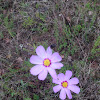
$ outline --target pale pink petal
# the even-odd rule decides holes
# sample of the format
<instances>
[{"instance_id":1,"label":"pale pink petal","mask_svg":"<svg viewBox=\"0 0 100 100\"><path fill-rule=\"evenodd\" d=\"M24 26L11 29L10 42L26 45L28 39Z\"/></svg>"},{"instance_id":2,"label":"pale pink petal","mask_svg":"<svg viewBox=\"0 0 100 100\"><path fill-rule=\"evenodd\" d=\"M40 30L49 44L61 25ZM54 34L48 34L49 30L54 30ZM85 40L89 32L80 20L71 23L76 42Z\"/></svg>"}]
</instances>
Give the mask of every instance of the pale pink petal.
<instances>
[{"instance_id":1,"label":"pale pink petal","mask_svg":"<svg viewBox=\"0 0 100 100\"><path fill-rule=\"evenodd\" d=\"M72 75L72 71L68 70L67 70L65 74L65 79L69 80L70 79Z\"/></svg>"},{"instance_id":2,"label":"pale pink petal","mask_svg":"<svg viewBox=\"0 0 100 100\"><path fill-rule=\"evenodd\" d=\"M55 54L54 52L50 58L51 62L58 62L62 60L62 59L58 52L55 52Z\"/></svg>"},{"instance_id":3,"label":"pale pink petal","mask_svg":"<svg viewBox=\"0 0 100 100\"><path fill-rule=\"evenodd\" d=\"M68 88L69 89L75 93L78 94L80 92L80 88L78 86L74 85L69 85Z\"/></svg>"},{"instance_id":4,"label":"pale pink petal","mask_svg":"<svg viewBox=\"0 0 100 100\"><path fill-rule=\"evenodd\" d=\"M33 75L38 75L44 68L44 66L42 65L37 65L35 66L30 69L30 73Z\"/></svg>"},{"instance_id":5,"label":"pale pink petal","mask_svg":"<svg viewBox=\"0 0 100 100\"><path fill-rule=\"evenodd\" d=\"M78 78L74 77L75 78L70 79L68 82L69 85L76 84L80 83L79 82Z\"/></svg>"},{"instance_id":6,"label":"pale pink petal","mask_svg":"<svg viewBox=\"0 0 100 100\"><path fill-rule=\"evenodd\" d=\"M38 56L32 55L30 58L30 62L33 64L43 64L43 60Z\"/></svg>"},{"instance_id":7,"label":"pale pink petal","mask_svg":"<svg viewBox=\"0 0 100 100\"><path fill-rule=\"evenodd\" d=\"M47 53L47 58L49 58L52 54L52 50L49 46L46 51Z\"/></svg>"},{"instance_id":8,"label":"pale pink petal","mask_svg":"<svg viewBox=\"0 0 100 100\"><path fill-rule=\"evenodd\" d=\"M59 85L53 87L53 91L56 93L61 90L62 87Z\"/></svg>"},{"instance_id":9,"label":"pale pink petal","mask_svg":"<svg viewBox=\"0 0 100 100\"><path fill-rule=\"evenodd\" d=\"M72 99L72 97L71 93L69 89L65 89L67 95L69 99Z\"/></svg>"},{"instance_id":10,"label":"pale pink petal","mask_svg":"<svg viewBox=\"0 0 100 100\"><path fill-rule=\"evenodd\" d=\"M64 99L63 100L66 98L66 93L64 89L61 89L60 96L59 94L60 99Z\"/></svg>"},{"instance_id":11,"label":"pale pink petal","mask_svg":"<svg viewBox=\"0 0 100 100\"><path fill-rule=\"evenodd\" d=\"M39 46L36 48L36 52L39 57L43 58L43 59L47 57L46 52L43 46L39 45L41 46Z\"/></svg>"},{"instance_id":12,"label":"pale pink petal","mask_svg":"<svg viewBox=\"0 0 100 100\"><path fill-rule=\"evenodd\" d=\"M53 79L52 82L56 84L60 84L61 82L57 79Z\"/></svg>"},{"instance_id":13,"label":"pale pink petal","mask_svg":"<svg viewBox=\"0 0 100 100\"><path fill-rule=\"evenodd\" d=\"M49 67L48 70L48 71L52 77L52 78L57 79L57 75L55 70Z\"/></svg>"},{"instance_id":14,"label":"pale pink petal","mask_svg":"<svg viewBox=\"0 0 100 100\"><path fill-rule=\"evenodd\" d=\"M52 63L50 67L52 67L54 69L61 69L62 66L63 68L63 64L61 63Z\"/></svg>"},{"instance_id":15,"label":"pale pink petal","mask_svg":"<svg viewBox=\"0 0 100 100\"><path fill-rule=\"evenodd\" d=\"M45 80L46 76L47 78L47 74L48 72L46 68L38 75L38 79L41 80Z\"/></svg>"},{"instance_id":16,"label":"pale pink petal","mask_svg":"<svg viewBox=\"0 0 100 100\"><path fill-rule=\"evenodd\" d=\"M64 79L65 75L63 73L59 73L61 74L58 74L58 78L61 82L66 81Z\"/></svg>"}]
</instances>

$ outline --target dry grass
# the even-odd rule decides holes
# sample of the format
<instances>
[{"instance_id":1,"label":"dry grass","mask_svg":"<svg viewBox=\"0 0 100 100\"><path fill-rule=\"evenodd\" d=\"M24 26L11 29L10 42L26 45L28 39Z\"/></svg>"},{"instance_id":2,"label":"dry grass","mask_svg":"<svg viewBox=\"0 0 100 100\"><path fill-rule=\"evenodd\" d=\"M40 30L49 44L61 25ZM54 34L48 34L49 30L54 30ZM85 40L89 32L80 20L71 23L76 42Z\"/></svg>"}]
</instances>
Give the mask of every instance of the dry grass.
<instances>
[{"instance_id":1,"label":"dry grass","mask_svg":"<svg viewBox=\"0 0 100 100\"><path fill-rule=\"evenodd\" d=\"M72 71L74 76L78 77L80 81L79 85L82 91L77 95L73 93L73 100L99 100L100 96L100 58L100 43L95 41L100 41L97 37L100 37L100 5L99 0L5 0L0 0L0 88L1 86L0 93L0 100L58 100L59 94L60 93L54 94L52 88L55 84L52 84L52 80L49 75L45 81L40 81L34 76L30 75L29 71L32 66L34 66L29 63L29 59L32 54L35 54L35 48L39 45L43 45L46 49L51 44L52 49L59 52L63 58L62 62L65 66L60 70L57 71L57 73L64 72L68 69Z\"/></svg>"}]
</instances>

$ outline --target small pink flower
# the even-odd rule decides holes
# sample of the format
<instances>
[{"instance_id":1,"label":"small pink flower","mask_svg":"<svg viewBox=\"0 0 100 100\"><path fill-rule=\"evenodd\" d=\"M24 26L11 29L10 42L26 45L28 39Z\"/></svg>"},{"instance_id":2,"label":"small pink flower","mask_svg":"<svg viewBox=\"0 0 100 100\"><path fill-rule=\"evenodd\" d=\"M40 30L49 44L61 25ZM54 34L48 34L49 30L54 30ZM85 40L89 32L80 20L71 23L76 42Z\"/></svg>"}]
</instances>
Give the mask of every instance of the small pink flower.
<instances>
[{"instance_id":1,"label":"small pink flower","mask_svg":"<svg viewBox=\"0 0 100 100\"><path fill-rule=\"evenodd\" d=\"M65 74L65 75L62 73L58 74L58 79L53 79L53 83L59 84L58 85L53 87L53 91L56 93L61 90L60 95L59 94L60 99L64 99L63 100L66 98L66 93L68 97L70 99L72 99L72 96L70 90L75 93L78 94L80 92L80 88L77 86L75 85L79 83L79 82L78 78L74 77L75 78L70 79L72 75L72 72L68 70L67 70Z\"/></svg>"},{"instance_id":2,"label":"small pink flower","mask_svg":"<svg viewBox=\"0 0 100 100\"><path fill-rule=\"evenodd\" d=\"M41 80L45 80L46 76L47 78L48 71L52 77L56 79L57 77L57 75L55 69L59 69L64 66L62 65L64 64L58 62L62 60L62 59L60 55L58 55L60 54L56 52L52 54L52 50L49 46L45 52L45 50L43 46L38 46L36 49L37 57L36 55L32 55L30 59L30 62L33 64L38 64L36 65L35 66L31 68L30 72L31 74L36 76L37 75L38 75L38 79Z\"/></svg>"}]
</instances>

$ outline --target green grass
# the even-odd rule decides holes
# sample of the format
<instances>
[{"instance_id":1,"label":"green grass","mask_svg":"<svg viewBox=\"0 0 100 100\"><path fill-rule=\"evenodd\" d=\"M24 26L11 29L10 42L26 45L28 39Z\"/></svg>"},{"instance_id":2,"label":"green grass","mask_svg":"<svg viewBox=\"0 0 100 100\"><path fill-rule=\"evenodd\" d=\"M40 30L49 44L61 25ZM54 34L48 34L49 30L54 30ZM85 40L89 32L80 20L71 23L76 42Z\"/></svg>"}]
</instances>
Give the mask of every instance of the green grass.
<instances>
[{"instance_id":1,"label":"green grass","mask_svg":"<svg viewBox=\"0 0 100 100\"><path fill-rule=\"evenodd\" d=\"M8 31L8 32L12 38L13 37L17 34L13 31L14 26L14 22L13 19L8 18L8 17L7 15L4 19L4 25Z\"/></svg>"},{"instance_id":2,"label":"green grass","mask_svg":"<svg viewBox=\"0 0 100 100\"><path fill-rule=\"evenodd\" d=\"M37 46L42 45L46 49L49 45L55 44L56 46L52 48L54 52L59 52L62 57L63 55L62 63L65 65L60 70L56 70L57 74L66 72L66 70L71 70L73 73L73 77L79 77L79 84L81 91L79 95L73 94L73 99L78 100L82 100L87 99L91 100L98 99L100 93L99 88L99 77L97 76L98 72L99 62L100 43L99 22L98 20L99 16L100 7L98 4L98 0L91 0L84 2L84 0L81 2L74 0L74 2L70 3L59 1L55 2L49 1L45 3L43 2L36 2L31 0L26 2L25 0L18 1L11 3L8 1L0 0L0 5L1 3L0 10L1 14L0 15L0 46L1 50L0 51L0 88L1 86L0 95L0 100L41 100L59 100L59 93L54 94L52 87L56 85L52 83L52 79L49 73L45 81L40 81L37 76L30 75L30 70L34 65L29 62L31 55L36 55L35 49L36 51ZM68 16L70 19L70 25L66 24L65 20ZM8 56L10 51L12 57L8 58ZM94 61L95 68L91 67ZM71 61L69 61L69 56L71 57ZM8 38L10 42L6 42ZM20 57L22 61L17 59ZM60 13L63 16L59 16Z\"/></svg>"},{"instance_id":3,"label":"green grass","mask_svg":"<svg viewBox=\"0 0 100 100\"><path fill-rule=\"evenodd\" d=\"M91 51L92 54L95 54L100 52L100 47L99 49L100 43L100 36L98 37L97 38L94 43L93 47ZM99 56L99 55L98 54L98 56Z\"/></svg>"}]
</instances>

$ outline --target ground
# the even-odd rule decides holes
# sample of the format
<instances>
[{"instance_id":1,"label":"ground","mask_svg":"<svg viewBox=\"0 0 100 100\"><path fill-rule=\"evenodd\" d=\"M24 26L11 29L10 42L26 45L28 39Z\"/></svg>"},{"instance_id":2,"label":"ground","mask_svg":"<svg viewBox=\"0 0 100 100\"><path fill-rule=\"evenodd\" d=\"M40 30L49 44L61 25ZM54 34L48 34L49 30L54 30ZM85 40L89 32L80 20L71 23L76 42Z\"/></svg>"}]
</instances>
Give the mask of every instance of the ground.
<instances>
[{"instance_id":1,"label":"ground","mask_svg":"<svg viewBox=\"0 0 100 100\"><path fill-rule=\"evenodd\" d=\"M36 55L35 50L37 46L42 45L46 48L50 45L54 52L59 52L62 58L62 62L65 66L56 72L58 73L62 72L65 73L67 69L73 71L73 77L78 77L79 81L78 85L81 90L79 94L72 93L73 97L73 100L99 100L100 98L100 41L100 0L0 0L0 100L59 100L59 92L55 94L52 88L56 85L52 83L52 79L49 74L45 81L40 81L37 77L30 74L30 68L34 67L29 61L31 55ZM65 100L68 100L67 96Z\"/></svg>"}]
</instances>

